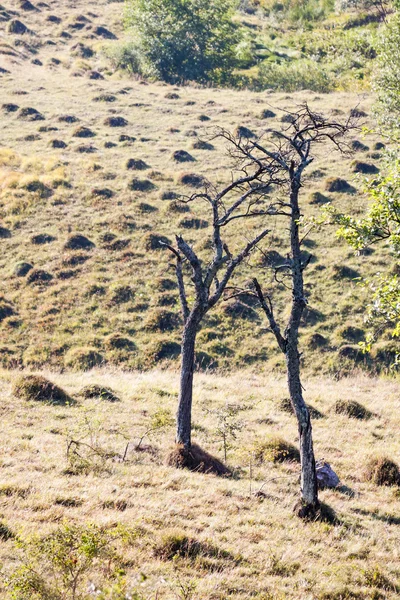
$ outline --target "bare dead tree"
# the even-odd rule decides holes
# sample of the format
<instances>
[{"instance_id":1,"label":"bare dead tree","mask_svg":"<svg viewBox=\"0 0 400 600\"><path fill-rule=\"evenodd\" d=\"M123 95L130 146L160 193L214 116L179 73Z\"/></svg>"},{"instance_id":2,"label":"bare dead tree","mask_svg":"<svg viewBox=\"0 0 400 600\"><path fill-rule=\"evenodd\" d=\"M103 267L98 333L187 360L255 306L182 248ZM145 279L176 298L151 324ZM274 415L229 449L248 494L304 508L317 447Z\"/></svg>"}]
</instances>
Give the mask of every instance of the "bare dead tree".
<instances>
[{"instance_id":1,"label":"bare dead tree","mask_svg":"<svg viewBox=\"0 0 400 600\"><path fill-rule=\"evenodd\" d=\"M184 325L182 334L180 387L177 416L176 443L181 449L180 460L184 460L191 447L191 423L196 337L204 317L219 301L229 281L236 270L270 231L264 226L259 233L253 235L236 254L230 252L224 234L229 225L251 218L265 218L276 209L273 204L265 204L264 200L273 185L282 185L282 167L273 156L258 158L241 145L241 140L228 137L237 147L243 147L243 152L240 161L236 161L236 178L233 173L231 183L219 191L207 183L202 193L196 193L183 201L187 203L206 202L212 217L210 237L212 248L212 256L208 263L204 263L194 248L180 235L176 235L176 246L163 244L171 253L174 258L174 264ZM194 299L190 303L187 284L191 285L190 296L194 292ZM193 465L192 454L190 460Z\"/></svg>"},{"instance_id":2,"label":"bare dead tree","mask_svg":"<svg viewBox=\"0 0 400 600\"><path fill-rule=\"evenodd\" d=\"M306 104L296 113L292 113L292 123L283 131L268 131L266 140L247 141L245 145L234 143L234 151L238 157L256 156L258 160L272 161L285 175L285 184L280 190L284 187L286 200L281 202L276 208L275 215L284 217L288 223L287 231L290 251L284 263L275 268L275 278L280 281L284 280L291 293L290 315L283 329L275 316L273 302L270 294L264 293L257 279L253 280L253 292L257 297L280 349L285 356L289 394L298 425L300 444L301 470L301 500L298 510L299 517L314 518L318 513L319 507L317 482L310 415L304 400L300 374L299 331L302 316L308 302L304 288L304 273L309 261L303 259L300 231L302 215L300 204L300 191L303 185L306 170L313 161L312 152L317 144L328 144L335 150L346 153L349 149L346 143L346 134L357 125L350 117L346 122L341 123L312 112Z\"/></svg>"}]
</instances>

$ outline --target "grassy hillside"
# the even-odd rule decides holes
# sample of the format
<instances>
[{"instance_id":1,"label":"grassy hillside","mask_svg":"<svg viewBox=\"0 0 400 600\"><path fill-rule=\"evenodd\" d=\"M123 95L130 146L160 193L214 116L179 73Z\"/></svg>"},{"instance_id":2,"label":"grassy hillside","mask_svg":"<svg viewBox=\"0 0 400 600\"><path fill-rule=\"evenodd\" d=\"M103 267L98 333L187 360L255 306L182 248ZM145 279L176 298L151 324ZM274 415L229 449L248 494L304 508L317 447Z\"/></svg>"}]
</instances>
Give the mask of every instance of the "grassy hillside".
<instances>
[{"instance_id":1,"label":"grassy hillside","mask_svg":"<svg viewBox=\"0 0 400 600\"><path fill-rule=\"evenodd\" d=\"M248 63L242 71L243 75L251 81L256 88L283 89L287 91L299 89L309 89L321 92L327 92L335 90L366 90L369 86L373 62L376 55L375 44L383 15L382 8L389 10L389 5L382 3L379 7L360 2L339 2L310 0L302 2L290 1L261 0L254 2L241 2L241 14L237 17L245 32L242 55L242 59Z\"/></svg>"},{"instance_id":2,"label":"grassy hillside","mask_svg":"<svg viewBox=\"0 0 400 600\"><path fill-rule=\"evenodd\" d=\"M171 425L142 441L140 450L134 450L144 432L153 425L155 414L175 411L178 381L176 374L156 371L142 374L125 374L96 370L86 374L44 374L70 394L76 404L54 406L24 399L22 393L12 394L19 374L7 371L0 372L2 422L0 504L0 559L2 566L1 598L8 597L3 582L26 558L8 535L17 535L24 540L62 528L64 521L85 527L88 522L112 528L118 523L129 529L129 535L119 541L116 565L130 584L140 592L141 598L246 599L310 599L320 600L398 598L400 579L398 562L400 497L397 487L380 487L363 479L369 458L383 454L396 458L400 453L398 388L396 383L359 377L338 382L312 378L305 381L306 399L314 409L314 430L316 458L328 460L341 478L339 489L322 491L320 498L336 511L337 523L302 523L291 513L298 494L299 464L295 461L274 462L265 444L278 436L290 444L298 442L294 417L287 410L285 380L268 377L236 375L225 377L202 374L197 375L194 408L194 439L222 460L223 456L215 411L228 405L243 407L235 419L243 424L228 452L227 461L236 474L229 479L177 470L164 465L164 457L174 436ZM83 577L83 590L90 580L100 587L111 577L104 561L96 562ZM343 400L357 400L366 408L365 420L336 413ZM87 387L95 384L110 387L119 401L88 397ZM66 454L71 439L89 444L96 452L82 445ZM39 571L48 569L48 561L43 554L35 564ZM191 552L182 544L182 534L192 540ZM127 441L131 443L123 461Z\"/></svg>"},{"instance_id":3,"label":"grassy hillside","mask_svg":"<svg viewBox=\"0 0 400 600\"><path fill-rule=\"evenodd\" d=\"M113 71L110 49L118 50L125 39L121 23L122 3L42 2L32 10L24 3L5 3L2 8L0 51L1 80L0 101L2 124L0 156L1 280L0 322L1 332L0 361L5 366L85 368L102 362L132 368L150 368L157 362L177 361L180 321L174 278L167 255L158 247L158 235L173 239L174 233L181 233L207 256L206 227L210 217L202 206L189 208L173 200L175 194L191 194L200 175L219 186L231 178L231 164L224 146L211 138L218 126L233 130L243 125L259 136L268 128L281 128L289 111L307 100L311 108L345 118L354 106L364 115L363 120L372 127L370 96L353 92L314 93L306 90L294 93L253 92L189 87L175 88L134 79L126 72ZM333 228L312 231L306 245L313 258L306 276L310 296L304 340L304 359L306 367L336 373L352 370L357 365L375 366L374 357L366 359L358 354L356 343L364 337L365 292L351 280L387 265L388 255L382 248L367 257L354 257L351 251L336 240ZM252 308L233 300L224 302L210 314L199 339L202 366L274 368L281 360L261 315ZM375 148L378 137L359 133L353 140L354 157L341 157L320 148L302 195L305 217L318 215L323 204L329 201L338 207L356 213L364 211L363 176L357 173L356 161L379 167L381 152ZM256 253L240 273L242 282L255 272L273 292L277 307L285 311L284 289L274 282L267 262L286 256L283 223L276 222L260 253ZM230 244L238 248L254 224L231 230ZM344 192L330 191L333 177L345 179L351 186ZM377 349L382 366L393 354L389 342ZM15 18L30 29L23 35L11 32ZM178 162L174 153L183 149L191 154L191 162ZM272 110L275 116L266 119L264 110ZM297 35L286 28L285 36Z\"/></svg>"}]
</instances>

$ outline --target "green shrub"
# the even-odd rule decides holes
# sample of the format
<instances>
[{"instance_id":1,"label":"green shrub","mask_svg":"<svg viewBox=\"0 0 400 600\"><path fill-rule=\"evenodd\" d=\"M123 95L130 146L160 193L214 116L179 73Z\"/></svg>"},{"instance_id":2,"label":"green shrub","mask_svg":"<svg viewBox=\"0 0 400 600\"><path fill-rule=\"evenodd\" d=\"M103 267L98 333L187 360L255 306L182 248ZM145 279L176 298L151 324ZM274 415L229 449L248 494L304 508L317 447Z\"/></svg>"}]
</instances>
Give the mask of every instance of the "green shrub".
<instances>
[{"instance_id":1,"label":"green shrub","mask_svg":"<svg viewBox=\"0 0 400 600\"><path fill-rule=\"evenodd\" d=\"M305 89L323 93L331 91L334 87L334 78L332 74L327 72L324 68L314 61L304 59L291 62L273 63L275 62L264 61L259 68L259 74L256 86L262 89L271 89L277 91L292 92Z\"/></svg>"},{"instance_id":2,"label":"green shrub","mask_svg":"<svg viewBox=\"0 0 400 600\"><path fill-rule=\"evenodd\" d=\"M96 573L96 580L103 564L107 564L107 570L111 578L116 575L119 562L117 551L117 542L123 535L122 529L101 527L96 525L72 525L65 523L53 532L42 537L34 536L28 540L19 542L22 553L21 563L11 575L7 583L12 597L21 600L83 600L88 597L87 593L91 577Z\"/></svg>"},{"instance_id":3,"label":"green shrub","mask_svg":"<svg viewBox=\"0 0 400 600\"><path fill-rule=\"evenodd\" d=\"M111 63L112 67L116 70L121 69L125 70L132 74L143 74L143 58L137 45L131 42L123 42L125 43L112 44L104 48L104 53Z\"/></svg>"},{"instance_id":4,"label":"green shrub","mask_svg":"<svg viewBox=\"0 0 400 600\"><path fill-rule=\"evenodd\" d=\"M169 83L183 83L189 81L223 81L229 78L235 65L235 46L239 39L237 27L232 23L233 5L232 0L127 0L126 21L128 26L133 27L135 37L148 72Z\"/></svg>"}]
</instances>

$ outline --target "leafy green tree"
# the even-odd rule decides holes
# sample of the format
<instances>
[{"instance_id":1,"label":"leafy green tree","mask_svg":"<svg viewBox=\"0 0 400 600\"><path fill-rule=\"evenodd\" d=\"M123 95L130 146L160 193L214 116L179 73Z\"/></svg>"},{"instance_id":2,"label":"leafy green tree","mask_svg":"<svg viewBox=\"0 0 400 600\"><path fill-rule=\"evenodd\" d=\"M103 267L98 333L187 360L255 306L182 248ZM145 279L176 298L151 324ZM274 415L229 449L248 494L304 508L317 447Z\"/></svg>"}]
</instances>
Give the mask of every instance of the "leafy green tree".
<instances>
[{"instance_id":1,"label":"leafy green tree","mask_svg":"<svg viewBox=\"0 0 400 600\"><path fill-rule=\"evenodd\" d=\"M372 245L379 243L386 243L392 251L394 262L400 259L400 157L390 156L385 174L370 182L368 189L369 196L372 202L365 216L359 220L338 212L332 208L327 209L340 226L338 233L339 237L346 240L356 251L360 251ZM400 337L400 280L397 274L392 270L381 273L377 273L375 277L365 282L370 288L371 296L370 308L367 317L367 323L372 327L367 340L366 350L371 344L381 331L391 327L393 337Z\"/></svg>"},{"instance_id":2,"label":"leafy green tree","mask_svg":"<svg viewBox=\"0 0 400 600\"><path fill-rule=\"evenodd\" d=\"M236 63L235 48L240 38L239 31L232 20L235 0L126 0L126 24L133 29L138 38L139 49L148 71L169 83L183 83L189 81L198 81L203 83L211 80L221 84L229 78Z\"/></svg>"}]
</instances>

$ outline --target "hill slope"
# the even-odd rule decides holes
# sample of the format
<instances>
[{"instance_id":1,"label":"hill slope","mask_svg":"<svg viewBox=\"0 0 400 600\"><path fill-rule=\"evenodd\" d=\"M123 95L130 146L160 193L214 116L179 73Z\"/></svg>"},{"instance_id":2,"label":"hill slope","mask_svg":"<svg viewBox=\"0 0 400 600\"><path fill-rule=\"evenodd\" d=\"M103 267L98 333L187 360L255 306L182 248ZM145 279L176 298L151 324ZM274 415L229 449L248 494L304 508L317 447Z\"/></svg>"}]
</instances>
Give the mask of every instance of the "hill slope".
<instances>
[{"instance_id":1,"label":"hill slope","mask_svg":"<svg viewBox=\"0 0 400 600\"><path fill-rule=\"evenodd\" d=\"M317 94L306 91L290 94L193 88L171 88L162 84L150 84L113 71L102 49L122 42L121 3L39 2L34 10L25 11L25 4L3 4L0 26L1 106L0 192L1 238L0 276L2 281L0 312L2 339L0 354L2 365L35 367L43 365L85 367L101 361L144 369L163 359L176 361L180 327L179 307L169 259L157 245L158 234L172 239L178 231L207 252L204 238L209 217L201 206L182 213L182 206L170 200L172 193L191 194L196 178L182 179L183 174L204 176L218 186L231 177L231 166L223 144L209 140L217 126L232 130L243 125L259 136L269 127L280 128L286 112L307 101L313 109L345 117L353 106L370 114L371 98L350 93ZM363 337L364 293L351 281L361 273L376 271L388 261L384 251L356 259L335 238L333 229L314 230L307 243L313 257L307 275L310 303L307 319L305 365L336 372L363 362L353 347ZM231 300L220 305L209 317L199 341L203 365L276 365L281 360L260 314ZM354 171L352 160L320 149L303 192L305 216L317 215L324 201L353 212L363 211L362 179ZM357 138L355 158L375 166L381 155L374 147L376 137ZM263 252L279 249L279 255L286 256L283 225L276 223L272 238L266 240ZM283 287L275 285L267 268L256 272L271 286L278 306L284 311ZM351 193L326 191L331 177L346 179L352 187ZM263 265L263 254L257 253L240 274L243 281ZM231 244L237 248L249 230L239 229L231 233ZM191 162L177 162L173 154L182 149L190 154ZM30 29L23 35L13 33L15 19ZM323 345L315 349L315 339L314 332L323 335ZM275 117L262 119L264 108L274 111Z\"/></svg>"},{"instance_id":2,"label":"hill slope","mask_svg":"<svg viewBox=\"0 0 400 600\"><path fill-rule=\"evenodd\" d=\"M380 487L364 480L364 471L370 457L385 454L397 460L400 453L398 385L394 382L361 378L339 380L305 379L306 399L321 415L314 422L315 457L328 459L342 481L338 489L321 491L321 499L335 510L340 523L301 523L291 510L298 496L298 463L294 461L272 462L262 445L276 436L297 444L295 419L283 401L287 394L285 380L239 373L228 377L200 374L196 378L194 410L194 434L197 442L223 459L216 413L227 405L243 407L234 420L243 423L228 451L228 464L236 469L236 476L229 479L177 470L164 465L164 457L174 433L171 425L142 441L140 450L134 450L142 435L149 429L158 410L174 412L179 378L168 372L127 374L96 370L86 374L44 374L67 391L78 404L52 406L13 395L12 388L20 373L0 372L2 428L0 503L1 519L0 557L3 577L0 581L0 598L8 597L3 581L24 559L11 538L6 542L4 525L24 539L60 529L66 521L84 527L89 523L113 528L119 522L132 531L119 550L117 568L145 600L186 598L215 600L236 599L281 600L397 599L400 582L398 563L400 495L397 487ZM349 399L361 402L371 414L366 421L335 413L335 403ZM112 402L97 397L90 399L83 389L94 384L111 388L120 401ZM83 582L92 581L99 585L111 573L103 559L84 575ZM198 544L191 554L172 542L184 535ZM96 453L83 445L67 454L70 440L88 443ZM40 555L39 572L49 567L46 558ZM189 590L194 583L192 595L183 596L180 585ZM54 572L46 581L54 584ZM125 598L111 593L107 598ZM131 443L123 461L127 441Z\"/></svg>"}]
</instances>

